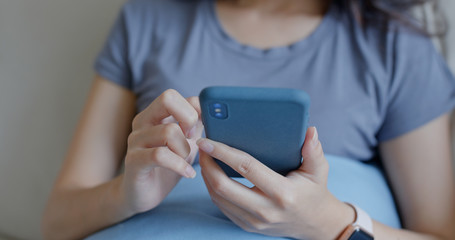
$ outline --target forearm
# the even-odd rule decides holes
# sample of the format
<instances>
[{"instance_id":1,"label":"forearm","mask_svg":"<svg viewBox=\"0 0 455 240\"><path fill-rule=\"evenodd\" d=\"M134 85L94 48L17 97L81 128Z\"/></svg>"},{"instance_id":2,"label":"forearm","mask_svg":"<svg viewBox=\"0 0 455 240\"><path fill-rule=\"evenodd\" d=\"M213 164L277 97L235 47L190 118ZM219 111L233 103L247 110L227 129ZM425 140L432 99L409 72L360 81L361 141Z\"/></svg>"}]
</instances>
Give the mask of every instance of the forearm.
<instances>
[{"instance_id":1,"label":"forearm","mask_svg":"<svg viewBox=\"0 0 455 240\"><path fill-rule=\"evenodd\" d=\"M390 227L374 220L373 219L374 239L381 240L421 240L451 240L455 239L455 233L453 229L453 223L434 231L433 233L413 231L405 229L399 229ZM333 233L339 233L340 227L343 223L346 227L346 219L351 219L352 224L352 214L347 211L343 211L339 206L337 212L338 214L334 217L332 213L332 219L338 221L338 224L331 223L330 228L323 231L326 233L331 233L330 229L333 230L331 236L334 236ZM321 239L330 239L327 236Z\"/></svg>"},{"instance_id":2,"label":"forearm","mask_svg":"<svg viewBox=\"0 0 455 240\"><path fill-rule=\"evenodd\" d=\"M447 214L442 222L440 219L437 224L430 229L423 230L419 231L420 230L399 229L390 227L372 219L373 221L373 227L374 239L381 240L451 240L455 239L455 231L452 226L455 222L454 215ZM339 233L342 225L346 227L348 224L353 224L353 212L347 211L343 207L344 204L339 204L336 209L331 211L337 213L330 218L336 222L332 222L328 229L324 230L325 233L330 233L332 229L332 237L334 233ZM331 223L326 220L324 222L328 224ZM329 239L327 236L321 239ZM351 211L354 208L348 207ZM333 239L331 236L330 239Z\"/></svg>"},{"instance_id":3,"label":"forearm","mask_svg":"<svg viewBox=\"0 0 455 240\"><path fill-rule=\"evenodd\" d=\"M178 182L181 177L179 174L163 168L155 168L152 175L150 173L150 182L153 184L148 187L148 192L152 197L147 201L153 205L146 209L136 209L133 203L128 204L128 195L135 196L133 192L128 192L132 187L125 186L125 175L122 174L108 182L98 186L91 188L68 190L60 190L56 188L51 196L44 215L42 228L45 239L79 239L114 224L126 219L138 213L148 210L155 207L162 201Z\"/></svg>"},{"instance_id":4,"label":"forearm","mask_svg":"<svg viewBox=\"0 0 455 240\"><path fill-rule=\"evenodd\" d=\"M423 231L419 232L417 231L412 231L405 229L398 229L390 227L374 220L373 219L374 238L378 240L408 240L451 240L455 239L455 234L452 226L453 226L454 221L447 220L446 226L440 226L439 230L435 230L431 233ZM324 234L317 236L321 239L338 239L334 236L339 236L342 231L348 224L352 224L355 219L355 213L353 208L337 200L330 204L325 208L327 212L324 219L321 221L325 224L321 224L325 229L320 232ZM303 237L298 237L296 238L300 239ZM318 237L314 237L315 240Z\"/></svg>"},{"instance_id":5,"label":"forearm","mask_svg":"<svg viewBox=\"0 0 455 240\"><path fill-rule=\"evenodd\" d=\"M52 194L44 215L42 228L45 239L77 239L82 238L101 229L116 223L132 216L134 213L128 210L120 189L123 175L121 175L116 178L106 183L93 188L72 190L57 190Z\"/></svg>"},{"instance_id":6,"label":"forearm","mask_svg":"<svg viewBox=\"0 0 455 240\"><path fill-rule=\"evenodd\" d=\"M455 239L454 227L455 221L455 188L452 167L451 141L450 132L449 115L445 114L439 117L409 133L380 144L379 149L383 165L396 199L405 227L411 231L396 230L377 224L377 233L378 239Z\"/></svg>"},{"instance_id":7,"label":"forearm","mask_svg":"<svg viewBox=\"0 0 455 240\"><path fill-rule=\"evenodd\" d=\"M407 239L412 240L450 240L455 238L453 234L453 230L449 229L442 229L440 233L439 231L437 236L436 234L420 233L404 229L400 229L392 228L376 221L373 221L374 229L375 239L382 240L392 240L396 239L405 240Z\"/></svg>"}]
</instances>

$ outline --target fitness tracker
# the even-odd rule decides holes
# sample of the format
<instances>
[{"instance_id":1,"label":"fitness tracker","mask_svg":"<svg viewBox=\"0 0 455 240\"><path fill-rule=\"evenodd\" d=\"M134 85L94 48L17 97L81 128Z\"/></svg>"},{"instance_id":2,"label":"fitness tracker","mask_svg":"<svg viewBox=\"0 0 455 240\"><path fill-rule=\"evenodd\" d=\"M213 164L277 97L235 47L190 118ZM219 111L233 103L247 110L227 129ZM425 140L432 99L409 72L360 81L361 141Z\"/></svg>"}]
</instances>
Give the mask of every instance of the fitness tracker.
<instances>
[{"instance_id":1,"label":"fitness tracker","mask_svg":"<svg viewBox=\"0 0 455 240\"><path fill-rule=\"evenodd\" d=\"M349 203L346 204L350 205L355 211L356 215L355 221L354 223L347 226L338 239L339 240L374 240L373 231L373 225L372 220L366 212L354 205Z\"/></svg>"}]
</instances>

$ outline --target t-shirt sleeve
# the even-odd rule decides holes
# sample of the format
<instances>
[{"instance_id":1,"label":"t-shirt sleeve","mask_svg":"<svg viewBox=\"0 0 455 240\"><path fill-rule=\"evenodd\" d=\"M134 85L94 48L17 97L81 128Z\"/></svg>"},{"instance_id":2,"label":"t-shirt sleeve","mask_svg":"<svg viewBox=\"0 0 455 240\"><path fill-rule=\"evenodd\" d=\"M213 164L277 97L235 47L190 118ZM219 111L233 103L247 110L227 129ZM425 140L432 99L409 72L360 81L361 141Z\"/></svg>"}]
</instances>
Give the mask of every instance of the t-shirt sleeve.
<instances>
[{"instance_id":1,"label":"t-shirt sleeve","mask_svg":"<svg viewBox=\"0 0 455 240\"><path fill-rule=\"evenodd\" d=\"M132 89L132 75L129 61L128 36L128 32L126 19L125 6L118 16L102 49L95 61L94 67L96 72L102 77L128 89Z\"/></svg>"},{"instance_id":2,"label":"t-shirt sleeve","mask_svg":"<svg viewBox=\"0 0 455 240\"><path fill-rule=\"evenodd\" d=\"M389 140L409 132L450 111L455 107L455 80L447 65L442 57L435 48L430 39L426 37L407 32L404 33L398 33L393 37L389 57L391 63L389 69L390 75L390 80L387 91L387 108L386 108L382 126L377 135L379 141L384 141Z\"/></svg>"}]
</instances>

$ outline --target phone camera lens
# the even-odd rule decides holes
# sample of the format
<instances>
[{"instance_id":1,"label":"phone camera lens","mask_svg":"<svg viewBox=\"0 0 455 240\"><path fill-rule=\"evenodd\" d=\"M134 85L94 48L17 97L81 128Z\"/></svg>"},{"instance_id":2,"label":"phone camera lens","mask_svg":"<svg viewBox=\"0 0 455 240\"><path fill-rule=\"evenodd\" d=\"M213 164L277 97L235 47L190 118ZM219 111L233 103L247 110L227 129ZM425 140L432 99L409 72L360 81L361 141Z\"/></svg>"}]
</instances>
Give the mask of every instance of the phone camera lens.
<instances>
[{"instance_id":1,"label":"phone camera lens","mask_svg":"<svg viewBox=\"0 0 455 240\"><path fill-rule=\"evenodd\" d=\"M222 103L213 103L209 105L210 115L215 118L220 119L226 119L228 116L227 105Z\"/></svg>"}]
</instances>

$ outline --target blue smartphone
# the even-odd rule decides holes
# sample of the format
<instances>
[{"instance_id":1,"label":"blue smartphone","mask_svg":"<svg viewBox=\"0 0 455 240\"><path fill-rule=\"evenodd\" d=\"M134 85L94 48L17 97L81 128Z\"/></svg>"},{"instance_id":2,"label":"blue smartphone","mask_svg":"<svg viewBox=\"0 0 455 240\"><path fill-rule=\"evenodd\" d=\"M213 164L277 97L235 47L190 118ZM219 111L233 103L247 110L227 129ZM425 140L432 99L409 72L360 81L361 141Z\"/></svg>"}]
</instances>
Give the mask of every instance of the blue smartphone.
<instances>
[{"instance_id":1,"label":"blue smartphone","mask_svg":"<svg viewBox=\"0 0 455 240\"><path fill-rule=\"evenodd\" d=\"M308 124L310 99L307 93L301 90L281 88L226 87L209 87L202 90L199 96L202 114L202 120L207 138L223 143L248 153L276 172L285 175L291 171L296 169L302 164L301 149L303 145ZM219 160L215 160L229 177L241 177L241 175Z\"/></svg>"}]
</instances>

